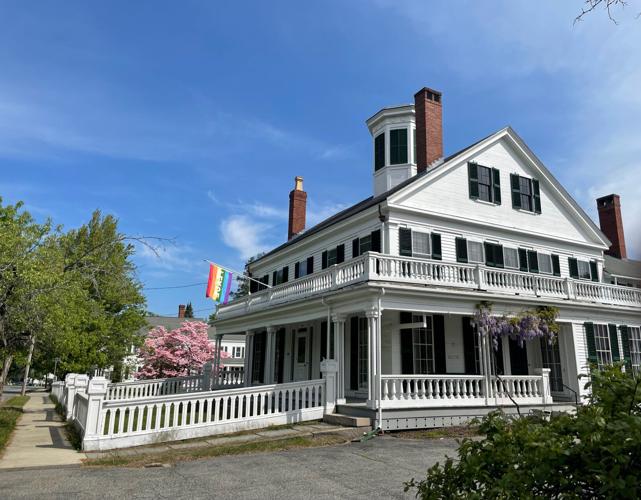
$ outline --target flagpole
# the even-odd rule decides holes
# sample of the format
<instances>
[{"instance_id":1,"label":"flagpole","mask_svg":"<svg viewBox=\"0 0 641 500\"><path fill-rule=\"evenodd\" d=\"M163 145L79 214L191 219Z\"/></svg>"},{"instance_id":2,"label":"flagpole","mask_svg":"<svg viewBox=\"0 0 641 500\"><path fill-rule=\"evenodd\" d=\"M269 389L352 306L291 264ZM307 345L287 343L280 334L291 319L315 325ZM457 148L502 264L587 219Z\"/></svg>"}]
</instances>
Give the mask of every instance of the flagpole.
<instances>
[{"instance_id":1,"label":"flagpole","mask_svg":"<svg viewBox=\"0 0 641 500\"><path fill-rule=\"evenodd\" d=\"M251 277L246 275L245 273L237 271L225 266L223 266L213 262L206 259L202 259L206 262L215 266L220 267L220 268L228 271L238 276L239 275L245 278L246 279L253 281L259 284L268 288L272 288L273 287L269 285L262 282Z\"/></svg>"}]
</instances>

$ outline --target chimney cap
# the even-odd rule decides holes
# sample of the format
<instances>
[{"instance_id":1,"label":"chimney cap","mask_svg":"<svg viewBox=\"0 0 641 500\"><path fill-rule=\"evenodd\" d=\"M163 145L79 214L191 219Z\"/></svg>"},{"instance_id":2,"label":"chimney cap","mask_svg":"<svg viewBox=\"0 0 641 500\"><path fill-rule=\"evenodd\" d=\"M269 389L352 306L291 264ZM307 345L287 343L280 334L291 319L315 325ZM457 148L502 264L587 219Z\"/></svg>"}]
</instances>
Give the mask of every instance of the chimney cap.
<instances>
[{"instance_id":1,"label":"chimney cap","mask_svg":"<svg viewBox=\"0 0 641 500\"><path fill-rule=\"evenodd\" d=\"M605 206L612 203L619 203L620 205L620 196L617 194L608 194L610 195L603 196L599 198L598 197L596 201L598 206L599 207Z\"/></svg>"},{"instance_id":2,"label":"chimney cap","mask_svg":"<svg viewBox=\"0 0 641 500\"><path fill-rule=\"evenodd\" d=\"M295 179L295 186L294 190L299 191L303 191L303 177L301 176L296 176Z\"/></svg>"},{"instance_id":3,"label":"chimney cap","mask_svg":"<svg viewBox=\"0 0 641 500\"><path fill-rule=\"evenodd\" d=\"M424 87L418 91L414 94L415 99L421 95L428 100L434 101L436 103L441 103L442 96L442 92L428 87Z\"/></svg>"}]
</instances>

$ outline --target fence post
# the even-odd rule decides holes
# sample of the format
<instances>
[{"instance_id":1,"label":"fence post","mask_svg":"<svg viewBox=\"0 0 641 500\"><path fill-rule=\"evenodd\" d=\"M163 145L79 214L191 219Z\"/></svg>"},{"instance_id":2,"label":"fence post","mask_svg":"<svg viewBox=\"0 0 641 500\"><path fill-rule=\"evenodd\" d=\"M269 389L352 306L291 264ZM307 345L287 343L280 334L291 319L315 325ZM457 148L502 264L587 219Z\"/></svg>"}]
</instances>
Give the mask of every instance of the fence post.
<instances>
[{"instance_id":1,"label":"fence post","mask_svg":"<svg viewBox=\"0 0 641 500\"><path fill-rule=\"evenodd\" d=\"M485 288L485 284L484 280L483 271L480 265L478 264L477 264L474 270L477 285L477 289L482 290L486 289Z\"/></svg>"},{"instance_id":2,"label":"fence post","mask_svg":"<svg viewBox=\"0 0 641 500\"><path fill-rule=\"evenodd\" d=\"M213 362L208 360L203 366L202 380L202 384L201 391L206 392L212 390L212 384L211 386L212 378Z\"/></svg>"},{"instance_id":3,"label":"fence post","mask_svg":"<svg viewBox=\"0 0 641 500\"><path fill-rule=\"evenodd\" d=\"M75 391L74 398L70 406L71 412L71 416L72 420L77 420L77 407L75 395L80 393L85 395L89 381L89 377L84 374L78 374L75 378Z\"/></svg>"},{"instance_id":4,"label":"fence post","mask_svg":"<svg viewBox=\"0 0 641 500\"><path fill-rule=\"evenodd\" d=\"M336 403L336 376L338 369L338 364L336 360L326 359L321 362L321 370L325 384L325 408L324 410L325 414L330 414L334 411Z\"/></svg>"},{"instance_id":5,"label":"fence post","mask_svg":"<svg viewBox=\"0 0 641 500\"><path fill-rule=\"evenodd\" d=\"M65 418L67 419L71 418L72 414L75 397L76 390L75 383L76 378L79 374L71 373L66 375L65 382L65 394Z\"/></svg>"},{"instance_id":6,"label":"fence post","mask_svg":"<svg viewBox=\"0 0 641 500\"><path fill-rule=\"evenodd\" d=\"M542 381L542 394L543 404L549 404L553 402L551 394L550 383L550 375L551 369L547 368L541 368L536 371L539 371L541 375Z\"/></svg>"},{"instance_id":7,"label":"fence post","mask_svg":"<svg viewBox=\"0 0 641 500\"><path fill-rule=\"evenodd\" d=\"M103 377L95 377L90 380L87 388L88 404L86 421L84 427L85 430L82 445L83 450L90 450L97 449L96 442L100 438L102 422L101 423L102 406L106 397L109 381Z\"/></svg>"}]
</instances>

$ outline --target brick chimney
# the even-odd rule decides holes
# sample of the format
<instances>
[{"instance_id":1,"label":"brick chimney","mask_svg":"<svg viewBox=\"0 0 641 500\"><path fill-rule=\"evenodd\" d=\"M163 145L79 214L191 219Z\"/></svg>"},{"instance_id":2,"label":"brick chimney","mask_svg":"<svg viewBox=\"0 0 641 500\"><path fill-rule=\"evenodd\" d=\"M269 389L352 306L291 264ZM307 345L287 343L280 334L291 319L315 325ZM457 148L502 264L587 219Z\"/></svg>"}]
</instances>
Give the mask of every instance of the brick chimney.
<instances>
[{"instance_id":1,"label":"brick chimney","mask_svg":"<svg viewBox=\"0 0 641 500\"><path fill-rule=\"evenodd\" d=\"M427 88L423 88L415 94L416 141L417 162L417 173L425 171L430 164L443 157L442 118L442 96L441 92Z\"/></svg>"},{"instance_id":2,"label":"brick chimney","mask_svg":"<svg viewBox=\"0 0 641 500\"><path fill-rule=\"evenodd\" d=\"M182 304L181 303L178 307L178 318L184 318L185 316L185 312L186 306Z\"/></svg>"},{"instance_id":3,"label":"brick chimney","mask_svg":"<svg viewBox=\"0 0 641 500\"><path fill-rule=\"evenodd\" d=\"M288 236L288 240L290 240L305 229L306 219L306 207L307 193L303 189L303 178L298 175L295 179L295 188L289 193L289 213Z\"/></svg>"},{"instance_id":4,"label":"brick chimney","mask_svg":"<svg viewBox=\"0 0 641 500\"><path fill-rule=\"evenodd\" d=\"M604 253L619 258L627 258L627 254L625 244L624 232L621 213L620 197L616 194L612 194L597 199L597 204L600 226L603 232L612 243L609 249Z\"/></svg>"}]
</instances>

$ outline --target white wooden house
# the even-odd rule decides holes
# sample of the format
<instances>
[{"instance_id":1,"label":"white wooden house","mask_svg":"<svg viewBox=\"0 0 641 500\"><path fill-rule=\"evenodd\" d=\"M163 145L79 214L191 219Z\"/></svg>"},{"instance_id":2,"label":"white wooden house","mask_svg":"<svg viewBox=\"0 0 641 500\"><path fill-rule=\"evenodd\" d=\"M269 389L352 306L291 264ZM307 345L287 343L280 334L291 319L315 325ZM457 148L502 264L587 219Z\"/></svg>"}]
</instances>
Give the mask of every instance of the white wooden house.
<instances>
[{"instance_id":1,"label":"white wooden house","mask_svg":"<svg viewBox=\"0 0 641 500\"><path fill-rule=\"evenodd\" d=\"M304 228L305 198L300 177L290 197L290 240L250 264L251 275L270 287L252 285L250 294L219 308L216 334L246 335L245 382L247 386L319 379L322 371L336 369L336 413L372 417L373 423L387 429L456 424L498 406L512 408L510 396L526 408L571 404L586 393L577 375L587 372L588 359L602 364L626 358L638 367L641 357L641 301L640 276L625 276L627 286L612 284L617 275L604 277L604 257L611 260L605 267L639 271L638 263L614 256L624 243L618 198L616 206L598 208L612 211L613 219L601 231L511 127L504 128L447 157L442 154L442 93L426 88L416 94L414 104L382 109L366 121L373 138L372 196L309 229ZM492 302L495 314L508 314L542 305L558 306L561 331L555 344L533 341L523 347L505 337L493 365L491 349L469 323L480 301Z\"/></svg>"}]
</instances>

